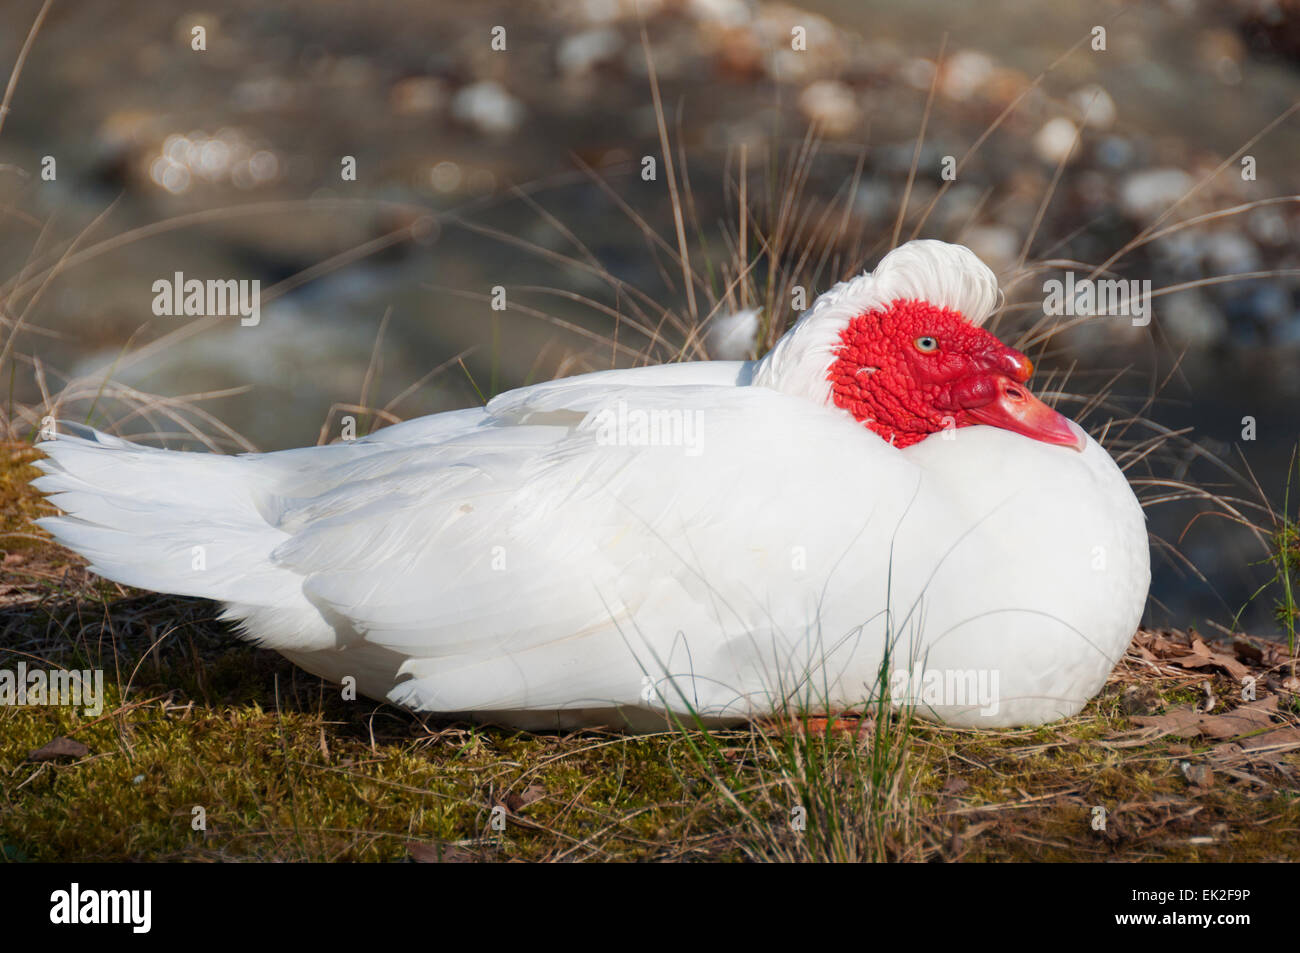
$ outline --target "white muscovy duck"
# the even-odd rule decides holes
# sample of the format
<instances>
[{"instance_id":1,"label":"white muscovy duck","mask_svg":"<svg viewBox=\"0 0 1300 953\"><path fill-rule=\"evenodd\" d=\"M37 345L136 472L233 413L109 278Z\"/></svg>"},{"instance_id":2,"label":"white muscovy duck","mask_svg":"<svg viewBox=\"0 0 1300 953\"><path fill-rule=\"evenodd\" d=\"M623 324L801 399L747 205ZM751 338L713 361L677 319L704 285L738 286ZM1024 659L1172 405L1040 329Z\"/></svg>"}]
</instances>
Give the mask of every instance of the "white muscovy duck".
<instances>
[{"instance_id":1,"label":"white muscovy duck","mask_svg":"<svg viewBox=\"0 0 1300 953\"><path fill-rule=\"evenodd\" d=\"M477 408L414 419L345 444L236 456L164 451L67 424L45 443L39 488L65 513L39 522L103 576L131 586L220 600L248 637L333 682L352 676L361 692L413 708L534 729L596 725L663 728L666 714L716 723L803 711L832 712L860 705L888 681L893 701L915 701L924 715L972 727L1035 724L1075 714L1101 687L1139 624L1151 578L1144 515L1121 472L1101 445L1025 390L1032 363L980 327L998 300L996 278L968 248L916 240L889 253L876 269L824 293L765 357L755 362L699 362L594 373L510 391Z\"/></svg>"}]
</instances>

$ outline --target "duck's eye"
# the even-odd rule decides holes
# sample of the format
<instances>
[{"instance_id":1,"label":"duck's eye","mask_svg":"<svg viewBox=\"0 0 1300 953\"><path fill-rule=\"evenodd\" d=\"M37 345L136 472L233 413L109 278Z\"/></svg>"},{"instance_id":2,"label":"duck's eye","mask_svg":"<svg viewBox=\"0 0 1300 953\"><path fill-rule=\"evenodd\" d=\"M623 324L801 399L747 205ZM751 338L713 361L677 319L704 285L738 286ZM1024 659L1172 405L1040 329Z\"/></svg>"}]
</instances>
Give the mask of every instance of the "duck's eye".
<instances>
[{"instance_id":1,"label":"duck's eye","mask_svg":"<svg viewBox=\"0 0 1300 953\"><path fill-rule=\"evenodd\" d=\"M935 352L938 348L938 342L933 336L920 336L914 342L917 349L922 352L926 353Z\"/></svg>"}]
</instances>

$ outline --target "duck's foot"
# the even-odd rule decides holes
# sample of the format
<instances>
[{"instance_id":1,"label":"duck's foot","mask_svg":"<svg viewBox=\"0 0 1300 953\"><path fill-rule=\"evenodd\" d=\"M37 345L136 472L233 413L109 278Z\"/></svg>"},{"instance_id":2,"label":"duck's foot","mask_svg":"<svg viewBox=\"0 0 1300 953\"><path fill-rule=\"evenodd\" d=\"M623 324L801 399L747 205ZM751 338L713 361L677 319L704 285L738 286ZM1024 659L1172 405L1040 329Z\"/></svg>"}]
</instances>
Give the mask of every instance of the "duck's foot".
<instances>
[{"instance_id":1,"label":"duck's foot","mask_svg":"<svg viewBox=\"0 0 1300 953\"><path fill-rule=\"evenodd\" d=\"M870 723L870 719L864 717L861 712L847 711L825 715L793 715L762 719L756 722L761 731L768 734L791 734L803 733L807 735L844 734L861 735Z\"/></svg>"}]
</instances>

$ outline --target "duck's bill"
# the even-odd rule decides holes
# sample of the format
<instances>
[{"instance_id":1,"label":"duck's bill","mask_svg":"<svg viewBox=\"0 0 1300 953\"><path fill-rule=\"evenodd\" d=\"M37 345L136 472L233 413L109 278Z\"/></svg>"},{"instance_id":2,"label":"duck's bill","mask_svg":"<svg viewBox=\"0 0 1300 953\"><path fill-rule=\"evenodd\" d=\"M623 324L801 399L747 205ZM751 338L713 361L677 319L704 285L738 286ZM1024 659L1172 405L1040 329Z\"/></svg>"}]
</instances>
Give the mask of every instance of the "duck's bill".
<instances>
[{"instance_id":1,"label":"duck's bill","mask_svg":"<svg viewBox=\"0 0 1300 953\"><path fill-rule=\"evenodd\" d=\"M976 422L1005 429L1045 443L1063 446L1082 452L1086 446L1086 438L1082 429L1022 388L1001 391L998 398L980 407L967 410L968 415Z\"/></svg>"}]
</instances>

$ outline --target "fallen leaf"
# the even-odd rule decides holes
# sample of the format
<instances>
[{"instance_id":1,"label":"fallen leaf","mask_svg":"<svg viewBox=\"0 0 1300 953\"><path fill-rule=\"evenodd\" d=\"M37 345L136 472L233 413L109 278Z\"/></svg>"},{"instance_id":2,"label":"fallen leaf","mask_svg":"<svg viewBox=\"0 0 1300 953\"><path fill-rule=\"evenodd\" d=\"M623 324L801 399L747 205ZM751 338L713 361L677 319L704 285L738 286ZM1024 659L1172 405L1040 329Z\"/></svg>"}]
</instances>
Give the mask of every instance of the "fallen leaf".
<instances>
[{"instance_id":1,"label":"fallen leaf","mask_svg":"<svg viewBox=\"0 0 1300 953\"><path fill-rule=\"evenodd\" d=\"M1205 716L1193 709L1183 708L1162 715L1142 716L1132 716L1130 720L1140 727L1158 728L1163 734L1171 734L1182 737L1191 737L1200 734L1202 720Z\"/></svg>"},{"instance_id":2,"label":"fallen leaf","mask_svg":"<svg viewBox=\"0 0 1300 953\"><path fill-rule=\"evenodd\" d=\"M1242 748L1240 744L1231 742L1223 742L1210 749L1209 756L1213 759L1218 759L1229 760L1241 754Z\"/></svg>"},{"instance_id":3,"label":"fallen leaf","mask_svg":"<svg viewBox=\"0 0 1300 953\"><path fill-rule=\"evenodd\" d=\"M1166 659L1185 654L1187 646L1158 635L1150 643L1150 649L1157 657Z\"/></svg>"},{"instance_id":4,"label":"fallen leaf","mask_svg":"<svg viewBox=\"0 0 1300 953\"><path fill-rule=\"evenodd\" d=\"M1239 681L1250 674L1250 669L1235 658L1226 654L1212 650L1199 637L1192 640L1191 653L1168 659L1169 663L1190 669L1197 669L1205 667L1216 667L1222 669L1235 679Z\"/></svg>"},{"instance_id":5,"label":"fallen leaf","mask_svg":"<svg viewBox=\"0 0 1300 953\"><path fill-rule=\"evenodd\" d=\"M1244 750L1251 751L1257 749L1291 745L1300 746L1300 728L1287 726L1258 735L1242 739L1240 743Z\"/></svg>"},{"instance_id":6,"label":"fallen leaf","mask_svg":"<svg viewBox=\"0 0 1300 953\"><path fill-rule=\"evenodd\" d=\"M546 789L541 784L534 784L526 788L521 792L508 792L500 801L510 813L515 814L530 804L546 796Z\"/></svg>"},{"instance_id":7,"label":"fallen leaf","mask_svg":"<svg viewBox=\"0 0 1300 953\"><path fill-rule=\"evenodd\" d=\"M1268 695L1258 701L1219 715L1206 714L1191 708L1180 708L1162 715L1150 716L1132 716L1131 721L1138 726L1159 728L1162 733L1185 737L1203 736L1223 740L1235 738L1273 725L1277 704L1277 695Z\"/></svg>"},{"instance_id":8,"label":"fallen leaf","mask_svg":"<svg viewBox=\"0 0 1300 953\"><path fill-rule=\"evenodd\" d=\"M1134 648L1138 656L1149 662L1154 662L1158 661L1158 657L1144 645L1135 644Z\"/></svg>"},{"instance_id":9,"label":"fallen leaf","mask_svg":"<svg viewBox=\"0 0 1300 953\"><path fill-rule=\"evenodd\" d=\"M85 757L89 752L89 748L81 742L65 737L58 737L40 748L32 751L27 756L27 761L36 763L53 761L63 758L73 760Z\"/></svg>"},{"instance_id":10,"label":"fallen leaf","mask_svg":"<svg viewBox=\"0 0 1300 953\"><path fill-rule=\"evenodd\" d=\"M477 858L470 852L454 845L435 843L408 841L406 846L413 861L420 863L455 863L474 862Z\"/></svg>"},{"instance_id":11,"label":"fallen leaf","mask_svg":"<svg viewBox=\"0 0 1300 953\"><path fill-rule=\"evenodd\" d=\"M1245 641L1239 639L1234 641L1233 646L1234 653L1238 659L1245 663L1256 665L1260 665L1263 663L1264 655L1261 649Z\"/></svg>"}]
</instances>

